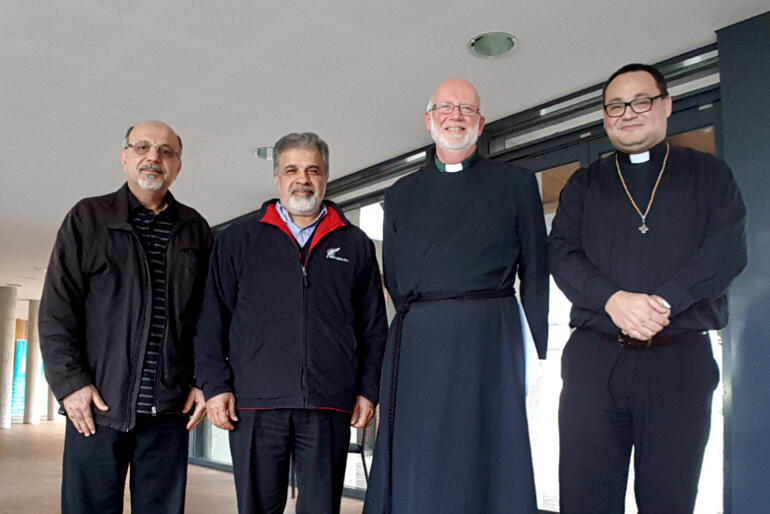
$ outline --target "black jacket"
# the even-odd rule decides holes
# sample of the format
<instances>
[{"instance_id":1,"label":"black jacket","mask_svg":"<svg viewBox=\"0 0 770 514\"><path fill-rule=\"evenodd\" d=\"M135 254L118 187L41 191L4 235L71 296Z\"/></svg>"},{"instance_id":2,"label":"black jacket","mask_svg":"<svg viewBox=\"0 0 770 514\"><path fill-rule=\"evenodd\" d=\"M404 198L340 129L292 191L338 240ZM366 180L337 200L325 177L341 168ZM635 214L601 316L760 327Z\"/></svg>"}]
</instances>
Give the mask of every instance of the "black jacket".
<instances>
[{"instance_id":1,"label":"black jacket","mask_svg":"<svg viewBox=\"0 0 770 514\"><path fill-rule=\"evenodd\" d=\"M93 384L109 407L107 413L94 409L96 423L118 430L130 430L135 422L135 409L151 318L151 286L148 266L141 243L130 222L129 188L125 185L113 194L80 200L66 216L57 235L45 280L39 315L39 332L45 375L58 400L89 384ZM161 349L156 378L157 412L180 412L193 382L192 338L201 300L212 237L208 224L196 211L175 201L168 192L168 209L177 209L178 221L172 227L167 252L167 325Z\"/></svg>"},{"instance_id":2,"label":"black jacket","mask_svg":"<svg viewBox=\"0 0 770 514\"><path fill-rule=\"evenodd\" d=\"M373 243L362 231L343 218L338 208L326 201L328 212L315 229L304 265L296 242L275 209L275 200L270 200L259 210L245 217L218 234L212 254L202 310L195 341L196 378L207 399L224 392L234 392L238 408L328 408L351 412L358 394L377 403L381 364L387 330L382 286Z\"/></svg>"}]
</instances>

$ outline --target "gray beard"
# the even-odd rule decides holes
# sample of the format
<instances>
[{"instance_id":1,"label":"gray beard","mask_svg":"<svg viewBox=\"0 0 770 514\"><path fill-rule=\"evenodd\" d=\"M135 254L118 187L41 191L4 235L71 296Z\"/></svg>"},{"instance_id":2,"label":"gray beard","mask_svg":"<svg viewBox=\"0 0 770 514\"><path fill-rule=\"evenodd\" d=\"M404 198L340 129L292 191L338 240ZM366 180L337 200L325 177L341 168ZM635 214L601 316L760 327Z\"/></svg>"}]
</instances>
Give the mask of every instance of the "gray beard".
<instances>
[{"instance_id":1,"label":"gray beard","mask_svg":"<svg viewBox=\"0 0 770 514\"><path fill-rule=\"evenodd\" d=\"M159 190L163 187L165 180L161 175L156 178L151 178L147 175L140 173L137 180L138 184L142 189L150 191L155 191Z\"/></svg>"},{"instance_id":2,"label":"gray beard","mask_svg":"<svg viewBox=\"0 0 770 514\"><path fill-rule=\"evenodd\" d=\"M301 197L290 195L288 202L288 204L283 206L291 215L305 216L312 215L317 211L319 200L315 195L308 197Z\"/></svg>"}]
</instances>

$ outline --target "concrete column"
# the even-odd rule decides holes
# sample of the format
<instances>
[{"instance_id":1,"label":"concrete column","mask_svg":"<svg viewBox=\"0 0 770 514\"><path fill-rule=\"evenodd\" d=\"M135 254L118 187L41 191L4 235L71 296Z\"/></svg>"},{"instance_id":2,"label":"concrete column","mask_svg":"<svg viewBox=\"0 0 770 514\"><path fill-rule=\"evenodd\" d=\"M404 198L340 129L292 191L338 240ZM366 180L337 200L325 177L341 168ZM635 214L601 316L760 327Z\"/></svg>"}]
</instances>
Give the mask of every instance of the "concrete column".
<instances>
[{"instance_id":1,"label":"concrete column","mask_svg":"<svg viewBox=\"0 0 770 514\"><path fill-rule=\"evenodd\" d=\"M54 395L51 389L49 387L48 391L47 412L47 420L52 421L57 419L57 415L59 404Z\"/></svg>"},{"instance_id":2,"label":"concrete column","mask_svg":"<svg viewBox=\"0 0 770 514\"><path fill-rule=\"evenodd\" d=\"M17 291L14 287L2 286L0 290L0 428L11 428L11 406L13 383L13 363L15 348L16 322L15 314Z\"/></svg>"},{"instance_id":3,"label":"concrete column","mask_svg":"<svg viewBox=\"0 0 770 514\"><path fill-rule=\"evenodd\" d=\"M43 390L45 387L45 382L40 372L42 363L38 330L38 313L40 300L29 300L29 307L27 329L27 347L25 397L24 423L29 424L39 424L41 416L43 412Z\"/></svg>"}]
</instances>

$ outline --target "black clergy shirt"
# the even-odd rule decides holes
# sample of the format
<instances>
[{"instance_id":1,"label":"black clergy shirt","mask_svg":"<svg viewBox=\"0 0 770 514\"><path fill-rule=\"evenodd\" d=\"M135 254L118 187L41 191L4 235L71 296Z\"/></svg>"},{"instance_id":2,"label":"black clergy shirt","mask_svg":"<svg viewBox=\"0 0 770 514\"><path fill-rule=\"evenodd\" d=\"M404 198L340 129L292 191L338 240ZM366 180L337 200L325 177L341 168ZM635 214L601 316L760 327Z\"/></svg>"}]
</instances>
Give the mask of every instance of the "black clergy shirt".
<instances>
[{"instance_id":1,"label":"black clergy shirt","mask_svg":"<svg viewBox=\"0 0 770 514\"><path fill-rule=\"evenodd\" d=\"M649 231L643 235L637 228L643 223L624 190L617 172L614 153L577 171L570 179L562 192L549 239L549 267L558 285L572 303L570 326L589 328L613 335L620 332L604 309L607 299L619 290L660 295L672 305L670 324L660 335L671 335L690 330L707 330L722 328L727 322L727 287L746 265L745 221L746 211L739 191L727 164L711 155L686 148L671 146L667 165L646 220ZM627 154L618 153L621 170L631 193L640 209L644 213L667 147L664 142L651 149L649 163L632 164Z\"/></svg>"}]
</instances>

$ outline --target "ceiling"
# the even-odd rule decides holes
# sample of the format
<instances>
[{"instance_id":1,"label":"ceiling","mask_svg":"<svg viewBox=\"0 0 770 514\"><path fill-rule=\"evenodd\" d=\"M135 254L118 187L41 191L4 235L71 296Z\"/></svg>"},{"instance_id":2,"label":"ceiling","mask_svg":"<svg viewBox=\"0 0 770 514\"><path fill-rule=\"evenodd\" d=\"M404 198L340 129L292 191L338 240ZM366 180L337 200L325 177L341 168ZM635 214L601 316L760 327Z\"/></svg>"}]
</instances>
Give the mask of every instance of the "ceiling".
<instances>
[{"instance_id":1,"label":"ceiling","mask_svg":"<svg viewBox=\"0 0 770 514\"><path fill-rule=\"evenodd\" d=\"M126 127L144 119L160 119L172 125L184 140L183 170L172 189L178 199L198 209L214 225L250 211L274 195L269 162L253 158L252 148L273 142L287 132L313 130L330 144L332 180L431 142L422 122L422 109L439 82L459 75L475 83L483 99L482 112L490 122L595 84L629 61L657 62L715 42L715 30L769 10L769 0L594 1L591 6L571 0L495 0L480 2L439 1L252 2L155 0L126 3L82 0L59 2L8 0L0 4L0 140L4 141L0 167L0 285L19 284L18 299L39 298L41 281L58 225L69 208L80 198L118 189L124 178L119 162L119 145ZM463 46L470 37L484 30L508 30L517 36L520 46L511 56L492 61L472 57Z\"/></svg>"}]
</instances>

